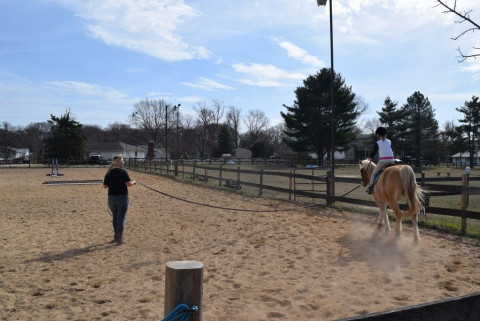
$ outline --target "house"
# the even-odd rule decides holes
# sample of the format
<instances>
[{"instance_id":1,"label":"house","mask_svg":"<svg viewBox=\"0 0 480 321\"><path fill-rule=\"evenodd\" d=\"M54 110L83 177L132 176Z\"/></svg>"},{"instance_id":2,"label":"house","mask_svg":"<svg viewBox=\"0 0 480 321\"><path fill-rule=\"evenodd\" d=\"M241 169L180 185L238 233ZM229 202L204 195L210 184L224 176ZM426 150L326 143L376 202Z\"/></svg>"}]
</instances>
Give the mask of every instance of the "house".
<instances>
[{"instance_id":1,"label":"house","mask_svg":"<svg viewBox=\"0 0 480 321\"><path fill-rule=\"evenodd\" d=\"M368 134L358 134L355 140L350 143L348 148L345 152L344 160L349 161L357 161L363 159L365 159L371 155L372 151L372 147L374 140L372 139L372 135ZM335 156L336 160L338 158Z\"/></svg>"},{"instance_id":2,"label":"house","mask_svg":"<svg viewBox=\"0 0 480 321\"><path fill-rule=\"evenodd\" d=\"M87 159L92 155L101 155L105 160L111 160L115 155L122 154L124 158L146 158L147 154L147 150L145 147L137 146L132 145L120 142L103 142L99 143L92 143L87 145Z\"/></svg>"},{"instance_id":3,"label":"house","mask_svg":"<svg viewBox=\"0 0 480 321\"><path fill-rule=\"evenodd\" d=\"M5 147L1 145L0 150L0 156L3 160L16 161L24 161L28 162L30 160L31 154L28 148L17 148L7 147L5 150Z\"/></svg>"},{"instance_id":4,"label":"house","mask_svg":"<svg viewBox=\"0 0 480 321\"><path fill-rule=\"evenodd\" d=\"M153 159L165 159L165 150L163 149L159 149L153 148ZM145 150L146 151L145 158L148 158L148 146L144 145L141 145L137 147ZM170 157L170 153L168 156Z\"/></svg>"},{"instance_id":5,"label":"house","mask_svg":"<svg viewBox=\"0 0 480 321\"><path fill-rule=\"evenodd\" d=\"M238 159L249 159L252 157L252 153L251 150L243 148L236 148L238 149L234 149L232 153L232 156Z\"/></svg>"},{"instance_id":6,"label":"house","mask_svg":"<svg viewBox=\"0 0 480 321\"><path fill-rule=\"evenodd\" d=\"M460 152L462 153L457 153L451 156L452 162L454 165L461 166L469 166L470 164L470 153L466 152ZM480 166L480 152L476 152L474 155L474 164L478 166L479 164Z\"/></svg>"}]
</instances>

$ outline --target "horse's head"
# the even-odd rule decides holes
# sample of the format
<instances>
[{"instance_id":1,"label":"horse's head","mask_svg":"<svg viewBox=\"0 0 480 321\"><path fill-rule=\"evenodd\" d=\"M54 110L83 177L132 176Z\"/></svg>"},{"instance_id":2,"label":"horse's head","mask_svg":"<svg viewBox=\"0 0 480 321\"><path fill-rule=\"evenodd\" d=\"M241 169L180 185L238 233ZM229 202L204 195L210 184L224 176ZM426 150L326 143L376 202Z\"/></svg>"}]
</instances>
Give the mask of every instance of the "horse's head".
<instances>
[{"instance_id":1,"label":"horse's head","mask_svg":"<svg viewBox=\"0 0 480 321\"><path fill-rule=\"evenodd\" d=\"M371 174L376 165L376 164L371 161L367 159L363 160L359 161L360 168L360 172L362 180L361 184L364 188L365 187L369 184Z\"/></svg>"}]
</instances>

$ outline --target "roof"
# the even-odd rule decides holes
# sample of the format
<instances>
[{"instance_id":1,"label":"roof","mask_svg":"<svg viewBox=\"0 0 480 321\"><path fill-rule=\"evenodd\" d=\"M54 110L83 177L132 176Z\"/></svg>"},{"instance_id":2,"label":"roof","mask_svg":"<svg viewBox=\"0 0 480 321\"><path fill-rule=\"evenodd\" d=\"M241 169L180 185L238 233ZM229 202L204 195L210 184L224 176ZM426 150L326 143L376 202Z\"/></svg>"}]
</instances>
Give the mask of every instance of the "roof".
<instances>
[{"instance_id":1,"label":"roof","mask_svg":"<svg viewBox=\"0 0 480 321\"><path fill-rule=\"evenodd\" d=\"M101 151L109 151L113 152L124 151L129 151L133 152L138 151L138 150L144 148L133 145L128 144L121 142L100 142L98 143L91 143L87 145L87 150L92 151L90 150Z\"/></svg>"},{"instance_id":2,"label":"roof","mask_svg":"<svg viewBox=\"0 0 480 321\"><path fill-rule=\"evenodd\" d=\"M462 153L457 153L451 156L453 159L453 157L457 158L462 157L470 157L470 153L468 152L460 152ZM480 152L475 152L474 157L480 157Z\"/></svg>"}]
</instances>

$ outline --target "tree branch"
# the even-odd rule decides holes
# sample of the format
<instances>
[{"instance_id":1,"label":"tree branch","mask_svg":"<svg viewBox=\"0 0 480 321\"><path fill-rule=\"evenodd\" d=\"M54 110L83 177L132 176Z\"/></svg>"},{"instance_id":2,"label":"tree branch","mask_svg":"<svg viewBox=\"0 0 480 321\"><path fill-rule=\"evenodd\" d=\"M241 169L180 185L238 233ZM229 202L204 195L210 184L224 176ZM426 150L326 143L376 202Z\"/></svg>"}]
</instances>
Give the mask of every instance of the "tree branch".
<instances>
[{"instance_id":1,"label":"tree branch","mask_svg":"<svg viewBox=\"0 0 480 321\"><path fill-rule=\"evenodd\" d=\"M450 39L457 40L466 34L470 32L474 33L476 30L480 30L480 25L476 23L470 18L470 14L472 10L461 13L456 9L457 1L455 0L453 7L448 6L444 0L437 0L438 4L433 7L442 6L447 9L443 13L447 14L452 13L463 19L459 21L455 21L455 23L463 23L467 21L475 27L469 28L461 33L457 36ZM460 54L459 58L459 62L462 62L469 58L473 58L476 59L480 54L472 54L466 55L458 48L457 50ZM480 48L476 47L473 47L474 50L479 50Z\"/></svg>"}]
</instances>

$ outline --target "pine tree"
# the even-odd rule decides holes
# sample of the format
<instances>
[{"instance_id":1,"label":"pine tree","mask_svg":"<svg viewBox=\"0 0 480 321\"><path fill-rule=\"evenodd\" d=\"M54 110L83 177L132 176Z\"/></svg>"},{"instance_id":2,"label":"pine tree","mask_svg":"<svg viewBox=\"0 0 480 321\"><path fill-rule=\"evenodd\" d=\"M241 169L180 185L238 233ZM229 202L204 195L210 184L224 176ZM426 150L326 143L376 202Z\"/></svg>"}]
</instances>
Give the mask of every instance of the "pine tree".
<instances>
[{"instance_id":1,"label":"pine tree","mask_svg":"<svg viewBox=\"0 0 480 321\"><path fill-rule=\"evenodd\" d=\"M471 101L465 101L464 106L455 109L464 114L464 118L458 121L464 125L459 126L458 130L462 135L466 144L468 147L470 167L473 168L475 164L474 160L474 156L476 148L478 141L478 137L480 125L480 106L479 97L473 96Z\"/></svg>"},{"instance_id":2,"label":"pine tree","mask_svg":"<svg viewBox=\"0 0 480 321\"><path fill-rule=\"evenodd\" d=\"M405 143L405 151L413 154L416 158L415 166L420 166L420 157L427 156L434 159L435 163L437 159L438 125L433 108L428 99L421 93L417 91L407 98L407 102L401 109L403 119L402 120L401 125L404 129L401 137Z\"/></svg>"},{"instance_id":3,"label":"pine tree","mask_svg":"<svg viewBox=\"0 0 480 321\"><path fill-rule=\"evenodd\" d=\"M330 81L331 69L324 68L315 75L307 77L303 82L303 87L298 87L295 91L296 99L292 107L284 105L287 110L286 114L281 111L281 115L284 119L285 125L285 135L284 142L293 150L297 152L315 152L319 160L323 160L325 154L331 155L331 125L332 119L331 110ZM356 121L360 114L357 103L355 101L355 94L352 92L351 87L347 87L344 80L339 73L335 73L334 78L334 127L335 145L336 149L347 148L349 143L354 139L354 129Z\"/></svg>"},{"instance_id":4,"label":"pine tree","mask_svg":"<svg viewBox=\"0 0 480 321\"><path fill-rule=\"evenodd\" d=\"M384 125L387 129L388 137L392 143L392 147L397 151L402 149L401 145L401 141L398 136L398 133L404 131L401 125L401 121L403 117L401 110L397 109L398 101L392 101L388 95L384 101L384 105L381 111L377 112L379 116L380 123Z\"/></svg>"},{"instance_id":5,"label":"pine tree","mask_svg":"<svg viewBox=\"0 0 480 321\"><path fill-rule=\"evenodd\" d=\"M51 120L47 121L52 124L49 135L44 141L45 147L44 153L46 158L56 158L63 161L74 160L81 160L85 159L86 153L86 138L83 132L82 125L71 116L69 108L68 108L63 116L57 117L51 114Z\"/></svg>"}]
</instances>

